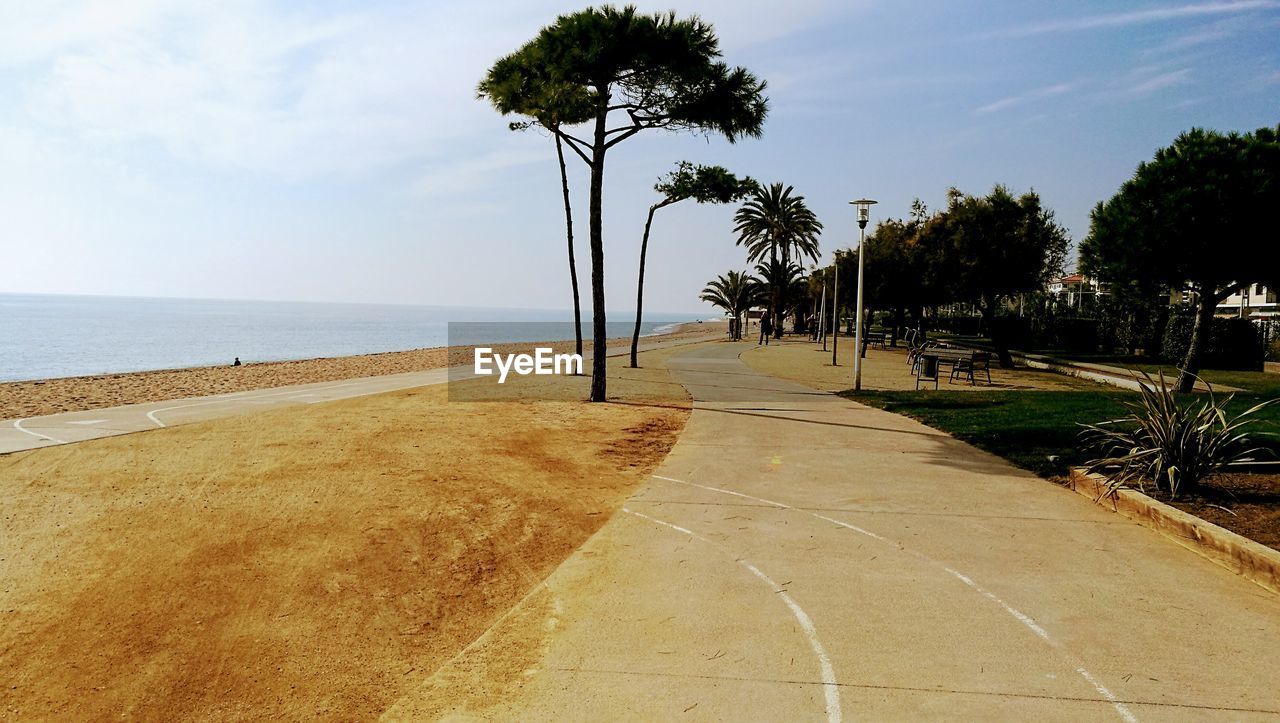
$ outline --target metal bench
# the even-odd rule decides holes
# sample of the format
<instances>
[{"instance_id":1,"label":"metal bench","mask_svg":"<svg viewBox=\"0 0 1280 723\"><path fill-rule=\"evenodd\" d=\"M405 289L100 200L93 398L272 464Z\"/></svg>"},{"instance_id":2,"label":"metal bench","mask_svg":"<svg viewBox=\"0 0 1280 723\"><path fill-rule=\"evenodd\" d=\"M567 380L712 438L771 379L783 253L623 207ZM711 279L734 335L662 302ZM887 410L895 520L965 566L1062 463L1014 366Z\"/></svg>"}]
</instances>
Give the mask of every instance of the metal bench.
<instances>
[{"instance_id":1,"label":"metal bench","mask_svg":"<svg viewBox=\"0 0 1280 723\"><path fill-rule=\"evenodd\" d=\"M976 378L975 373L984 373L988 384L992 383L990 372L990 352L971 352L967 359L962 358L955 361L952 366L949 383L953 382L958 377L967 377L972 385L976 385Z\"/></svg>"}]
</instances>

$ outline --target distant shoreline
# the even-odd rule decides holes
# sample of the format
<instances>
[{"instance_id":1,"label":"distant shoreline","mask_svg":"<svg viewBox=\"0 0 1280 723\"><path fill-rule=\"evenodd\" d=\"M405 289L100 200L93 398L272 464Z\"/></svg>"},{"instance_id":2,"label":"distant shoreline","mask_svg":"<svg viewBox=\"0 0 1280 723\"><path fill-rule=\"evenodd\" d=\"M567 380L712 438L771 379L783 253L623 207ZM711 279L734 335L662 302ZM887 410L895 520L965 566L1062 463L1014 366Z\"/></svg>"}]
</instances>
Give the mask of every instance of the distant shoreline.
<instances>
[{"instance_id":1,"label":"distant shoreline","mask_svg":"<svg viewBox=\"0 0 1280 723\"><path fill-rule=\"evenodd\" d=\"M86 377L214 366L230 362L237 356L246 361L290 361L421 350L474 341L499 343L574 339L573 311L476 307L149 298L14 294L0 292L0 383ZM712 314L648 312L641 332L650 333L669 324L708 318ZM616 312L607 327L607 337L630 335L634 313ZM590 327L589 313L582 326Z\"/></svg>"},{"instance_id":2,"label":"distant shoreline","mask_svg":"<svg viewBox=\"0 0 1280 723\"><path fill-rule=\"evenodd\" d=\"M355 355L261 362L245 359L239 368L227 364L4 382L0 382L0 419L17 419L73 411L238 392L307 383L333 381L437 369L470 362L470 347L431 347L426 348ZM724 322L677 322L669 331L647 335L644 339L692 337L712 333ZM522 342L493 345L496 350L508 352L538 346L549 346L560 352L573 351L574 340L548 342ZM631 337L615 337L608 340L608 349L626 348ZM584 352L591 348L591 342L584 339Z\"/></svg>"}]
</instances>

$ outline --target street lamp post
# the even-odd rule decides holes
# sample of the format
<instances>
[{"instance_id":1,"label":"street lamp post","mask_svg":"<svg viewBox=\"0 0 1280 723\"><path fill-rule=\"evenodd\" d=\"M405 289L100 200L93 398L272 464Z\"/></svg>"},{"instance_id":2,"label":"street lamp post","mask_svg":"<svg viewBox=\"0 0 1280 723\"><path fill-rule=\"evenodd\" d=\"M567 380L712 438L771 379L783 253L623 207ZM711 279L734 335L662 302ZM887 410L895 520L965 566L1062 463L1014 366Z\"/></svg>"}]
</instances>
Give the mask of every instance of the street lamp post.
<instances>
[{"instance_id":1,"label":"street lamp post","mask_svg":"<svg viewBox=\"0 0 1280 723\"><path fill-rule=\"evenodd\" d=\"M857 208L857 220L860 231L860 235L858 251L858 283L856 295L855 343L854 368L854 391L861 391L861 381L862 361L864 349L863 340L863 302L865 254L865 229L869 219L870 206L878 202L864 198L849 203Z\"/></svg>"},{"instance_id":2,"label":"street lamp post","mask_svg":"<svg viewBox=\"0 0 1280 723\"><path fill-rule=\"evenodd\" d=\"M832 337L832 366L838 366L837 353L837 349L839 333L839 319L838 314L839 308L838 285L839 274L838 273L838 260L840 256L840 251L833 251L833 276L832 315L833 319L831 331Z\"/></svg>"},{"instance_id":3,"label":"street lamp post","mask_svg":"<svg viewBox=\"0 0 1280 723\"><path fill-rule=\"evenodd\" d=\"M826 351L827 339L827 335L825 318L826 312L826 282L824 278L822 290L821 301L819 306L818 325L818 333L821 339L823 346L823 351Z\"/></svg>"}]
</instances>

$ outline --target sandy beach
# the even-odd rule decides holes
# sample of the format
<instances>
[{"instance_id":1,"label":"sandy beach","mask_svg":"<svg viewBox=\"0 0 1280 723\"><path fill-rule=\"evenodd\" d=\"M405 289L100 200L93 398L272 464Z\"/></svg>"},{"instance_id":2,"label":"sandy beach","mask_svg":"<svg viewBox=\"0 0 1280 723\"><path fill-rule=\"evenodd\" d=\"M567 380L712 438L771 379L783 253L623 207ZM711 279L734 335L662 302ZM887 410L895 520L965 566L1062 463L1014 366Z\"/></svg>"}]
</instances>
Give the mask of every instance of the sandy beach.
<instances>
[{"instance_id":1,"label":"sandy beach","mask_svg":"<svg viewBox=\"0 0 1280 723\"><path fill-rule=\"evenodd\" d=\"M434 369L471 362L471 347L439 347L406 351L340 357L257 363L248 360L240 367L224 366L191 368L0 383L0 419L12 419L75 411L318 382L324 382ZM641 338L643 342L696 338L724 327L718 322L680 324L671 333ZM533 346L549 346L560 352L573 351L574 341L496 345L495 349L504 353L528 349ZM609 340L609 349L626 348L630 342L629 336ZM591 344L586 343L583 351L588 354Z\"/></svg>"}]
</instances>

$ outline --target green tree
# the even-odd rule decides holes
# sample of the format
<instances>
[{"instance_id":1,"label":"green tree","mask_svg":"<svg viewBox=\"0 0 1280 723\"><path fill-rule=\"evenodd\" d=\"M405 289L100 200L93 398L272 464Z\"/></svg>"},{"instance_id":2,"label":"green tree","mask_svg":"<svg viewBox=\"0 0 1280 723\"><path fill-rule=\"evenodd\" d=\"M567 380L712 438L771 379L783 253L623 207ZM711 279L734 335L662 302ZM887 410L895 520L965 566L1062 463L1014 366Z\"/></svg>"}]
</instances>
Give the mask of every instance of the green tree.
<instances>
[{"instance_id":1,"label":"green tree","mask_svg":"<svg viewBox=\"0 0 1280 723\"><path fill-rule=\"evenodd\" d=\"M776 183L766 187L757 187L747 201L735 215L735 231L738 235L737 244L747 247L749 261L759 262L767 258L770 265L780 264L783 269L790 267L793 256L802 259L806 256L816 261L819 251L818 238L823 227L805 203L803 196L793 195L794 187ZM774 333L779 339L782 334L782 288L773 288L772 293L771 312L774 316Z\"/></svg>"},{"instance_id":2,"label":"green tree","mask_svg":"<svg viewBox=\"0 0 1280 723\"><path fill-rule=\"evenodd\" d=\"M763 288L761 284L747 273L730 270L727 274L721 275L707 284L702 291L700 299L722 309L737 322L733 340L741 339L743 316L760 298Z\"/></svg>"},{"instance_id":3,"label":"green tree","mask_svg":"<svg viewBox=\"0 0 1280 723\"><path fill-rule=\"evenodd\" d=\"M1201 359L1217 305L1237 290L1254 283L1280 289L1280 241L1275 230L1274 209L1280 207L1280 129L1264 128L1243 134L1194 129L1179 135L1171 146L1159 150L1151 161L1144 162L1111 199L1096 206L1091 215L1091 229L1080 250L1082 271L1105 281L1146 281L1193 292L1198 307L1176 389L1189 392L1201 367Z\"/></svg>"},{"instance_id":4,"label":"green tree","mask_svg":"<svg viewBox=\"0 0 1280 723\"><path fill-rule=\"evenodd\" d=\"M950 189L948 208L928 219L920 231L921 242L925 247L927 270L926 276L932 284L945 288L952 301L972 302L978 306L1003 368L1013 366L1007 340L995 320L997 310L1010 297L1019 293L1041 289L1047 282L1061 274L1070 241L1065 229L1055 221L1053 212L1043 207L1037 193L1029 192L1016 197L1004 186L998 185L988 195L980 197L966 195L955 189Z\"/></svg>"},{"instance_id":5,"label":"green tree","mask_svg":"<svg viewBox=\"0 0 1280 723\"><path fill-rule=\"evenodd\" d=\"M932 279L926 267L927 258L919 242L919 233L928 217L926 208L918 199L913 206L912 216L908 220L888 219L880 223L865 240L866 253L864 302L867 307L892 311L892 333L895 346L901 335L907 311L912 311L918 323L923 305L937 303L943 298L939 291L929 286L927 282ZM852 289L856 292L856 273ZM858 250L852 255L856 263Z\"/></svg>"},{"instance_id":6,"label":"green tree","mask_svg":"<svg viewBox=\"0 0 1280 723\"><path fill-rule=\"evenodd\" d=\"M675 170L660 179L654 188L662 196L662 200L650 206L643 233L639 261L636 309L636 317L630 351L630 367L638 367L637 356L642 319L643 295L647 248L652 223L656 211L684 200L693 199L700 204L707 203L725 204L737 201L755 188L756 184L750 177L740 179L723 167L698 165L685 161L680 161Z\"/></svg>"},{"instance_id":7,"label":"green tree","mask_svg":"<svg viewBox=\"0 0 1280 723\"><path fill-rule=\"evenodd\" d=\"M509 98L532 97L555 108L565 123L584 124L590 134L582 139L561 125L552 132L590 168L589 225L592 270L593 344L591 401L606 400L606 328L602 204L605 162L609 150L640 132L651 129L682 130L721 135L731 142L760 135L767 108L763 82L742 68L720 62L719 42L711 25L696 17L678 19L674 13L640 14L632 5L620 9L609 5L564 15L511 55L497 61L479 87L480 96L488 98L500 113L524 113L523 106ZM622 118L616 126L610 118Z\"/></svg>"}]
</instances>

